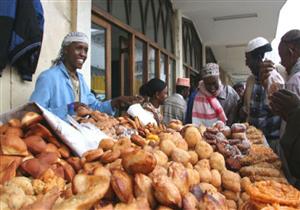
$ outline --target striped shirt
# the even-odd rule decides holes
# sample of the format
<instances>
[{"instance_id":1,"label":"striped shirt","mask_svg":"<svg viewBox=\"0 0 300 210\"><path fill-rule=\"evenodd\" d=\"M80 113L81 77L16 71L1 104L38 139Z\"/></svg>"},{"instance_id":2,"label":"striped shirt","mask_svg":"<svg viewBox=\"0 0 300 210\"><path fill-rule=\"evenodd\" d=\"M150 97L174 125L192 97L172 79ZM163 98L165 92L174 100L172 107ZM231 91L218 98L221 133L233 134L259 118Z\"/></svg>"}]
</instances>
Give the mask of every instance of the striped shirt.
<instances>
[{"instance_id":1,"label":"striped shirt","mask_svg":"<svg viewBox=\"0 0 300 210\"><path fill-rule=\"evenodd\" d=\"M184 122L186 109L186 102L183 97L183 96L177 93L176 93L171 96L170 96L165 100L164 105L163 113L164 119L164 123L167 124L173 119L176 119L181 121Z\"/></svg>"}]
</instances>

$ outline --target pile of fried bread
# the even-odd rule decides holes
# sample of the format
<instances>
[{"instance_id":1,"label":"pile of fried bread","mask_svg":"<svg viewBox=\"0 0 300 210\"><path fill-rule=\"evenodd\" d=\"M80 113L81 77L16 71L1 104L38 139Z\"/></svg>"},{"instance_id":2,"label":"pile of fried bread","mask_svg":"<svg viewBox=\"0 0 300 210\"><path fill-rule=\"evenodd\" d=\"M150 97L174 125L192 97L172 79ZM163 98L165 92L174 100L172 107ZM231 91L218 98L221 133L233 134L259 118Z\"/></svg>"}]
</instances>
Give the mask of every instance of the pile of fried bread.
<instances>
[{"instance_id":1,"label":"pile of fried bread","mask_svg":"<svg viewBox=\"0 0 300 210\"><path fill-rule=\"evenodd\" d=\"M0 125L0 209L88 209L99 210L104 209L129 210L140 209L199 209L203 210L264 209L300 209L300 192L289 184L282 173L280 160L272 150L264 145L260 131L246 124L234 124L230 128L219 122L209 129L203 126L183 125L179 120L172 120L168 126L161 125L157 126L153 125L141 126L138 119L127 116L116 118L110 117L97 111L82 109L80 113L76 116L76 120L83 123L87 121L97 124L100 130L113 130L109 138L101 140L98 147L85 153L80 157L75 156L72 152L49 127L41 115L35 112L26 112L20 119L14 118ZM130 136L124 136L121 131L115 131L120 126L136 131Z\"/></svg>"}]
</instances>

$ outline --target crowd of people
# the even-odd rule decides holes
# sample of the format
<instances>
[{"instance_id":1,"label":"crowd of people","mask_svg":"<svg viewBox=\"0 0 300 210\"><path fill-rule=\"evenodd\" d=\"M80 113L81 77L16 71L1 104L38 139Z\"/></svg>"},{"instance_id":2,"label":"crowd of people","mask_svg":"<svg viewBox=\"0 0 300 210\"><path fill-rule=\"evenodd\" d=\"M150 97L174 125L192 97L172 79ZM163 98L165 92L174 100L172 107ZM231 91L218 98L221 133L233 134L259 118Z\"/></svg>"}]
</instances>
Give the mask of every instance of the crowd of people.
<instances>
[{"instance_id":1,"label":"crowd of people","mask_svg":"<svg viewBox=\"0 0 300 210\"><path fill-rule=\"evenodd\" d=\"M284 71L271 61L264 58L265 53L272 50L270 43L262 36L249 41L245 52L246 64L252 73L245 83L238 83L232 87L221 83L219 65L215 63L209 63L204 66L199 77L198 86L195 90L190 91L191 84L189 78L178 78L176 84L176 92L168 97L168 88L165 82L157 78L153 78L139 88L140 96L121 96L101 103L92 93L81 74L76 70L81 69L87 57L88 45L88 39L85 34L78 32L71 32L63 40L59 54L49 69L41 73L38 78L30 100L36 102L61 118L66 119L67 114L73 114L79 106L87 106L113 116L118 108L135 103L142 103L144 108L152 113L158 124L163 123L167 124L173 119L188 123L199 125L211 126L216 122L220 120L229 125L238 122L247 122L262 130L268 142L281 158L284 164L285 173L293 185L300 189L300 157L297 153L300 149L300 132L298 124L300 118L300 30L290 30L283 36L279 45L279 53ZM270 73L276 69L286 79L285 87L269 96L265 85Z\"/></svg>"}]
</instances>

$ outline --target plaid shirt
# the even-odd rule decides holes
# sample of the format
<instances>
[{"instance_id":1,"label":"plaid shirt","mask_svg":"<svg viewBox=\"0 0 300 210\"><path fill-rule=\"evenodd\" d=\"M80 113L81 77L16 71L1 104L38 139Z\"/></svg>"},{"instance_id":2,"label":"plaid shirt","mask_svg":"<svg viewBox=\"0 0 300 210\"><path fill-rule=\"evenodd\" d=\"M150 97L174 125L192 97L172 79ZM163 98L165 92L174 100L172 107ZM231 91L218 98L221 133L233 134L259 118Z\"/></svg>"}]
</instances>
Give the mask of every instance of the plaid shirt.
<instances>
[{"instance_id":1,"label":"plaid shirt","mask_svg":"<svg viewBox=\"0 0 300 210\"><path fill-rule=\"evenodd\" d=\"M282 119L278 116L274 116L271 111L267 103L266 102L267 97L266 99L267 94L265 90L262 85L261 85L257 82L254 83L254 84L250 102L250 106L249 121L251 124L262 130L264 134L268 141L270 140L274 140L279 139L281 120Z\"/></svg>"}]
</instances>

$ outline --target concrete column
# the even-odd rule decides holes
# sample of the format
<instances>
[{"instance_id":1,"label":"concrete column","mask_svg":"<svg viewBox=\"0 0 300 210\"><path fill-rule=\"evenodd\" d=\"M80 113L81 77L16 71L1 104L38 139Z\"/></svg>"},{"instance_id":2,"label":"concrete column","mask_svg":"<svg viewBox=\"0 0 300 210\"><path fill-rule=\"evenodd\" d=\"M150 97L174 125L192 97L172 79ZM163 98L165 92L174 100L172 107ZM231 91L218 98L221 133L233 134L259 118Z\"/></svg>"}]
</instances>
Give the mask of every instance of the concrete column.
<instances>
[{"instance_id":1,"label":"concrete column","mask_svg":"<svg viewBox=\"0 0 300 210\"><path fill-rule=\"evenodd\" d=\"M90 87L91 83L91 56L90 51L91 47L91 42L90 37L91 39L91 19L92 1L73 0L72 2L71 9L71 19L72 17L71 23L71 27L72 31L79 31L85 33L89 38L89 47L88 56L81 71L81 72L84 76L86 82L89 87Z\"/></svg>"},{"instance_id":2,"label":"concrete column","mask_svg":"<svg viewBox=\"0 0 300 210\"><path fill-rule=\"evenodd\" d=\"M184 75L183 66L183 58L182 39L182 13L180 10L176 10L175 12L174 21L174 38L176 62L176 77L181 77Z\"/></svg>"}]
</instances>

